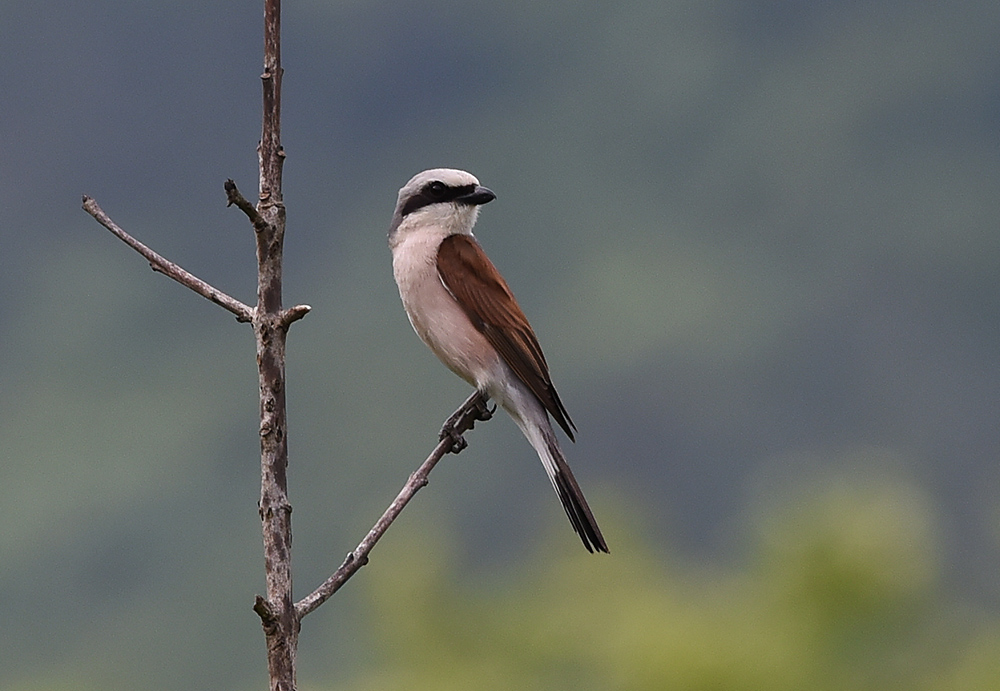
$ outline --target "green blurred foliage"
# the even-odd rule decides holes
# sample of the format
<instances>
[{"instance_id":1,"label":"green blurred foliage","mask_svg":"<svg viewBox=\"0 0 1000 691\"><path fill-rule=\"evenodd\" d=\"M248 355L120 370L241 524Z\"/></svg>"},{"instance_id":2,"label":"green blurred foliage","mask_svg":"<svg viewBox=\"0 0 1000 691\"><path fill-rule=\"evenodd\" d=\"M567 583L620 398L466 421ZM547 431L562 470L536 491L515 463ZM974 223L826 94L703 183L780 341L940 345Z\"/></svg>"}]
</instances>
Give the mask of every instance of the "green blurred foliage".
<instances>
[{"instance_id":1,"label":"green blurred foliage","mask_svg":"<svg viewBox=\"0 0 1000 691\"><path fill-rule=\"evenodd\" d=\"M365 617L380 657L371 670L346 683L327 687L339 691L489 689L547 689L655 691L674 689L709 691L772 690L858 691L996 689L1000 679L1000 622L975 616L947 598L940 589L937 534L927 499L908 483L886 479L869 482L836 481L801 496L752 523L749 554L725 570L687 563L642 541L640 524L609 526L616 537L611 557L591 556L556 534L522 571L503 570L476 579L458 578L449 539L404 527L378 554L363 581L368 603Z\"/></svg>"}]
</instances>

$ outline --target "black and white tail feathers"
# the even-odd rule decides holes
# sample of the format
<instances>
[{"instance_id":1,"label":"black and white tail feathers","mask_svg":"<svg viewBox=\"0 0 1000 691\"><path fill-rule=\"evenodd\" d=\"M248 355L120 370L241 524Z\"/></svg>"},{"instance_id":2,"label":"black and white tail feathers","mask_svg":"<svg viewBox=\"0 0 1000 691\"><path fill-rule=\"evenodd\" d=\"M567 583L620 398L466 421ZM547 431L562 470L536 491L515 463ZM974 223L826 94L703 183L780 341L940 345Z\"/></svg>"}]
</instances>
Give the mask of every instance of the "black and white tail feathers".
<instances>
[{"instance_id":1,"label":"black and white tail feathers","mask_svg":"<svg viewBox=\"0 0 1000 691\"><path fill-rule=\"evenodd\" d=\"M538 454L574 530L578 534L587 550L592 553L595 551L609 553L609 549L584 495L577 482L563 454L547 417L542 424L520 424L522 430Z\"/></svg>"}]
</instances>

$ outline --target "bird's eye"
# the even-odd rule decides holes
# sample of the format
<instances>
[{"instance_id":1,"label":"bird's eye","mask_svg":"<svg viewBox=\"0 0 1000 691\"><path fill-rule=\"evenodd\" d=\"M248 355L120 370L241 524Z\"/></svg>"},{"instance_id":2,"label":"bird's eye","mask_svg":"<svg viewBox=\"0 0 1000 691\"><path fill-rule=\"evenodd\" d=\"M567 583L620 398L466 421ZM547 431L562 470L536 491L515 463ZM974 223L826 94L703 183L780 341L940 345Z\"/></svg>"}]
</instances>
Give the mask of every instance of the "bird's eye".
<instances>
[{"instance_id":1,"label":"bird's eye","mask_svg":"<svg viewBox=\"0 0 1000 691\"><path fill-rule=\"evenodd\" d=\"M444 195L447 187L440 181L433 181L427 185L426 192L431 198L438 199L442 198Z\"/></svg>"}]
</instances>

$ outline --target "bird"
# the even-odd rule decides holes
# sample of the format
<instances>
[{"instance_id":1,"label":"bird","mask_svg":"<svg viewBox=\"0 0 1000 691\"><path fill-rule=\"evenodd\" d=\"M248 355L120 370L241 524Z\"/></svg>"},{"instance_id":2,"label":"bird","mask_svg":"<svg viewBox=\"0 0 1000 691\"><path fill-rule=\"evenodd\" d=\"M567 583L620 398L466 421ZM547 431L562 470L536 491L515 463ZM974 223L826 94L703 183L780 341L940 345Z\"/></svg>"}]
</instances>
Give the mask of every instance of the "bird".
<instances>
[{"instance_id":1,"label":"bird","mask_svg":"<svg viewBox=\"0 0 1000 691\"><path fill-rule=\"evenodd\" d=\"M482 206L496 199L496 195L465 170L438 168L417 173L400 189L387 240L392 254L393 273L406 314L415 332L444 365L506 411L537 453L572 526L590 553L610 551L583 493L568 464L550 421L550 415L572 441L576 428L555 389L538 339L509 287L472 233Z\"/></svg>"}]
</instances>

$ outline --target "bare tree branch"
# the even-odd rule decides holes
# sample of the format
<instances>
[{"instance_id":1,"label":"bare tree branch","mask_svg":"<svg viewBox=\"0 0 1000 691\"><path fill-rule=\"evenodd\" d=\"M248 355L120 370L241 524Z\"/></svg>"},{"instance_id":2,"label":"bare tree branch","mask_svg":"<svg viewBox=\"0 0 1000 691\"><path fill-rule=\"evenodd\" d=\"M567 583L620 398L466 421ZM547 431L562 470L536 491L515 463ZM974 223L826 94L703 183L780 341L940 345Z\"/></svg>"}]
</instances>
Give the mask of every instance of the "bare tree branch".
<instances>
[{"instance_id":1,"label":"bare tree branch","mask_svg":"<svg viewBox=\"0 0 1000 691\"><path fill-rule=\"evenodd\" d=\"M149 261L152 269L165 275L213 302L233 313L239 322L250 322L253 317L253 309L219 290L172 262L163 257L130 235L113 222L91 197L83 195L83 208L102 225Z\"/></svg>"},{"instance_id":2,"label":"bare tree branch","mask_svg":"<svg viewBox=\"0 0 1000 691\"><path fill-rule=\"evenodd\" d=\"M228 179L224 185L227 195L227 206L235 205L246 214L257 232L264 232L268 230L268 223L252 204L243 196L232 179Z\"/></svg>"},{"instance_id":3,"label":"bare tree branch","mask_svg":"<svg viewBox=\"0 0 1000 691\"><path fill-rule=\"evenodd\" d=\"M235 184L226 184L229 199L245 212L254 224L258 267L257 303L254 313L253 327L256 340L260 402L261 493L259 506L264 553L266 596L257 598L254 610L260 615L266 643L270 691L294 691L296 687L296 659L300 623L295 610L292 586L292 546L291 509L287 489L288 444L287 439L285 355L288 315L282 308L282 259L286 217L282 191L282 172L285 155L281 145L280 116L282 72L280 56L280 0L264 0L264 69L262 75L262 131L258 146L259 186L257 219L235 194ZM305 314L301 308L293 314Z\"/></svg>"},{"instance_id":4,"label":"bare tree branch","mask_svg":"<svg viewBox=\"0 0 1000 691\"><path fill-rule=\"evenodd\" d=\"M397 496L359 545L349 553L341 566L322 584L312 593L294 605L299 620L321 605L363 566L368 563L368 555L417 491L428 484L428 476L440 459L448 453L458 453L467 446L462 435L473 428L476 421L490 420L492 413L486 406L487 396L477 389L448 420L442 429L439 443L423 463L411 475Z\"/></svg>"},{"instance_id":5,"label":"bare tree branch","mask_svg":"<svg viewBox=\"0 0 1000 691\"><path fill-rule=\"evenodd\" d=\"M280 322L286 330L290 324L306 316L312 309L310 305L297 305L282 312Z\"/></svg>"}]
</instances>

